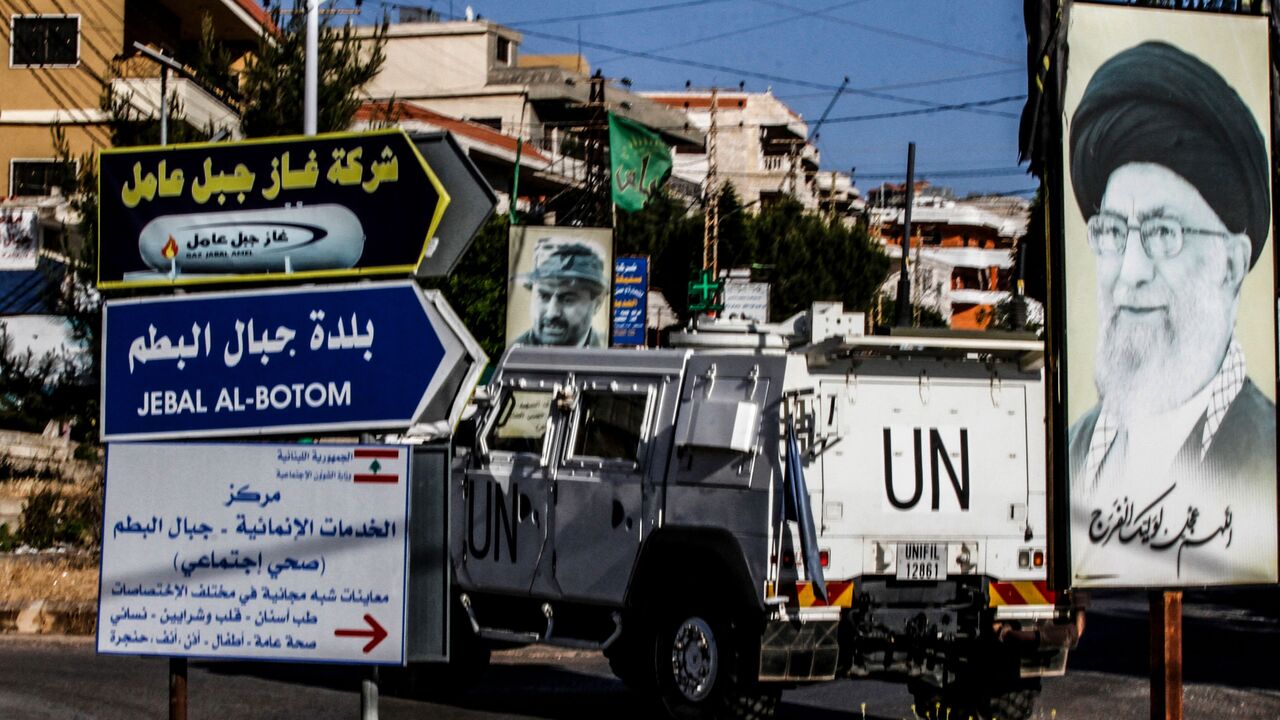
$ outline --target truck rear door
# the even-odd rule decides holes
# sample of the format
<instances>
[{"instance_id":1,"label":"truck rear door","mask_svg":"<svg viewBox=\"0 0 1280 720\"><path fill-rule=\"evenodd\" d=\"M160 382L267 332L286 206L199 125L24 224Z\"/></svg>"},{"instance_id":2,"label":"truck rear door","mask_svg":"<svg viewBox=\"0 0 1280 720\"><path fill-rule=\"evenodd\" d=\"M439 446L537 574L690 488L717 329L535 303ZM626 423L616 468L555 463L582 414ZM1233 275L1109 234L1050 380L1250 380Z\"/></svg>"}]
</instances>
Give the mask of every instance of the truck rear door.
<instances>
[{"instance_id":1,"label":"truck rear door","mask_svg":"<svg viewBox=\"0 0 1280 720\"><path fill-rule=\"evenodd\" d=\"M828 420L833 407L840 440L819 456L822 470L822 544L832 546L830 576L892 575L904 580L935 580L958 574L984 574L1015 579L1033 579L1036 568L1018 568L1020 550L1045 546L1045 491L1043 433L1028 433L1030 425L1043 425L1041 389L1036 376L1003 379L971 372L944 374L939 363L925 372L872 374L821 382L819 394Z\"/></svg>"}]
</instances>

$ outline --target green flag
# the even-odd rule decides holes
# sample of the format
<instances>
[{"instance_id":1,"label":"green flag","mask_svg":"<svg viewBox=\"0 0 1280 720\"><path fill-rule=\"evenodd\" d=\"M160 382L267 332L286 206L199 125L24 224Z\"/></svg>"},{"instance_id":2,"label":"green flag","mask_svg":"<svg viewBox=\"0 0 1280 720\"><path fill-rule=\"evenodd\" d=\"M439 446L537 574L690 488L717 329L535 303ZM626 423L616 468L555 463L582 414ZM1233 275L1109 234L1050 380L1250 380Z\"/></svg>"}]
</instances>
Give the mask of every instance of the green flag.
<instances>
[{"instance_id":1,"label":"green flag","mask_svg":"<svg viewBox=\"0 0 1280 720\"><path fill-rule=\"evenodd\" d=\"M672 167L672 161L669 148L657 133L633 121L609 113L609 121L612 199L616 206L628 212L634 212L641 209L655 190L669 177Z\"/></svg>"}]
</instances>

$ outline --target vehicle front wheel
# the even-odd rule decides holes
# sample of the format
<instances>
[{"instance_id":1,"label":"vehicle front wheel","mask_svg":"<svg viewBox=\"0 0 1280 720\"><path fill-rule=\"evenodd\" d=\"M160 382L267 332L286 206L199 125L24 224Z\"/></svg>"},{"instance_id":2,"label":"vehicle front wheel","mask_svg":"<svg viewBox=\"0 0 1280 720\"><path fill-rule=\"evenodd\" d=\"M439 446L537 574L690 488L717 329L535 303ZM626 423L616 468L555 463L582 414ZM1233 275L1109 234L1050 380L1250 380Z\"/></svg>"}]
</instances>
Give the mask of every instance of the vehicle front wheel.
<instances>
[{"instance_id":1,"label":"vehicle front wheel","mask_svg":"<svg viewBox=\"0 0 1280 720\"><path fill-rule=\"evenodd\" d=\"M773 717L781 691L759 684L741 665L741 650L746 639L736 637L731 623L704 612L685 612L670 615L654 635L654 663L659 697L670 715L681 720L750 720Z\"/></svg>"}]
</instances>

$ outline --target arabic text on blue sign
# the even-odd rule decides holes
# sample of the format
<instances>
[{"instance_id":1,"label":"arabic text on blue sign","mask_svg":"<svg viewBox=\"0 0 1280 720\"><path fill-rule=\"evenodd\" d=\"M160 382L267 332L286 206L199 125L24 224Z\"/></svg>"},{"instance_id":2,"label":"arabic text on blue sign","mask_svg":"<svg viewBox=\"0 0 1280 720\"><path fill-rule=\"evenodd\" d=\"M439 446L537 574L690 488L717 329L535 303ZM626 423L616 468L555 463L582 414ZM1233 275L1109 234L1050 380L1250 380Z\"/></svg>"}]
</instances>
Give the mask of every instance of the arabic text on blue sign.
<instances>
[{"instance_id":1,"label":"arabic text on blue sign","mask_svg":"<svg viewBox=\"0 0 1280 720\"><path fill-rule=\"evenodd\" d=\"M644 345L646 341L646 317L647 303L648 257L622 256L615 261L614 291L612 310L612 324L613 346L631 345Z\"/></svg>"},{"instance_id":2,"label":"arabic text on blue sign","mask_svg":"<svg viewBox=\"0 0 1280 720\"><path fill-rule=\"evenodd\" d=\"M411 283L211 294L107 303L104 318L103 438L128 439L409 426L421 409L426 389L444 357L443 345L427 314L419 290Z\"/></svg>"}]
</instances>

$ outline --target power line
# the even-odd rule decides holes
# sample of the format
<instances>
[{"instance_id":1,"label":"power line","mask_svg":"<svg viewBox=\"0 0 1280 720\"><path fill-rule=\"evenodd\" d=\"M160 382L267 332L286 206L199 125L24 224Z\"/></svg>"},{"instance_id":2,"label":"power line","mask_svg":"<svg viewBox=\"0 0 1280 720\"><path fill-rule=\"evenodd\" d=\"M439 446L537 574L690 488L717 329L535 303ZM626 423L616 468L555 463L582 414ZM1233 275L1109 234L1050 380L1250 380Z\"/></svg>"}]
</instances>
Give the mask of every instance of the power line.
<instances>
[{"instance_id":1,"label":"power line","mask_svg":"<svg viewBox=\"0 0 1280 720\"><path fill-rule=\"evenodd\" d=\"M858 28L867 31L931 47L988 59L1011 65L1021 65L1023 61L976 50L966 47L953 45L927 38L867 24L841 17L829 15L822 11L811 11L775 0L754 0L759 3L808 13L814 17Z\"/></svg>"},{"instance_id":2,"label":"power line","mask_svg":"<svg viewBox=\"0 0 1280 720\"><path fill-rule=\"evenodd\" d=\"M630 50L609 45L535 30L525 30L512 23L526 35L560 42L579 47L586 47L651 61L725 73L771 82L834 92L840 85L822 83L759 72L699 61L671 57L650 52ZM944 107L945 104L885 93L863 88L847 88L845 92L862 96L923 107L936 108ZM968 107L955 108L965 112L1002 117L1014 117L1008 113L988 110L977 104L962 103ZM388 2L391 6L432 9L422 5Z\"/></svg>"},{"instance_id":3,"label":"power line","mask_svg":"<svg viewBox=\"0 0 1280 720\"><path fill-rule=\"evenodd\" d=\"M1028 174L1028 169L1019 167L1011 168L987 168L952 170L922 171L916 171L917 177L944 178L966 178L1023 176ZM891 173L864 173L860 172L856 174L858 180L892 180L901 179L905 174L901 172Z\"/></svg>"},{"instance_id":4,"label":"power line","mask_svg":"<svg viewBox=\"0 0 1280 720\"><path fill-rule=\"evenodd\" d=\"M942 112L959 110L1025 101L1026 95L1017 95L993 99L951 104L917 110L858 115L827 119L825 124L866 121L932 114ZM1002 112L998 115L1011 118L1018 118L1018 114Z\"/></svg>"},{"instance_id":5,"label":"power line","mask_svg":"<svg viewBox=\"0 0 1280 720\"><path fill-rule=\"evenodd\" d=\"M658 52L680 48L742 34L756 30L775 27L779 24L797 20L804 19L809 16L809 12L797 12L788 16L768 22L741 27L736 29L696 38L672 44L647 49L646 52ZM845 0L847 1L819 9L824 12L839 9L864 2L868 0ZM606 56L606 57L598 61L599 65L622 56L623 55ZM824 98L830 93L823 93Z\"/></svg>"},{"instance_id":6,"label":"power line","mask_svg":"<svg viewBox=\"0 0 1280 720\"><path fill-rule=\"evenodd\" d=\"M707 5L724 2L728 0L683 0L685 1L643 7L579 15L531 19L506 23L514 26L525 25L537 25L598 19L657 12L678 8Z\"/></svg>"},{"instance_id":7,"label":"power line","mask_svg":"<svg viewBox=\"0 0 1280 720\"><path fill-rule=\"evenodd\" d=\"M759 72L699 61L669 57L648 52L634 51L594 42L531 30L521 30L526 35L599 49L652 61L726 73L772 82L825 90L834 91L840 86ZM943 104L858 88L847 88L845 92L878 99L931 108L943 107ZM1009 117L1007 113L984 110L980 106L974 105L963 110L974 113Z\"/></svg>"}]
</instances>

